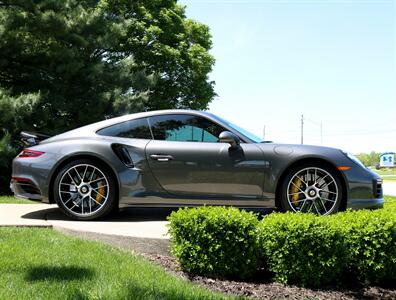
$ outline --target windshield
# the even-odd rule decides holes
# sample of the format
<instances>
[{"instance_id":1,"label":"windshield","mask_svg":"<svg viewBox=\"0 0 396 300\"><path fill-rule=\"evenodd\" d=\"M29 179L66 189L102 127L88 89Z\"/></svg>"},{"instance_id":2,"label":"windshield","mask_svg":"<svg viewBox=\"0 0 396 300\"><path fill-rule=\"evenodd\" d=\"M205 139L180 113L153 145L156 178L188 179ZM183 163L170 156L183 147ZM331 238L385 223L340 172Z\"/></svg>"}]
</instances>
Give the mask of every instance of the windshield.
<instances>
[{"instance_id":1,"label":"windshield","mask_svg":"<svg viewBox=\"0 0 396 300\"><path fill-rule=\"evenodd\" d=\"M256 143L261 143L263 140L259 137L252 133L242 128L235 124L212 114L210 115L220 120L221 122L237 131L250 140Z\"/></svg>"}]
</instances>

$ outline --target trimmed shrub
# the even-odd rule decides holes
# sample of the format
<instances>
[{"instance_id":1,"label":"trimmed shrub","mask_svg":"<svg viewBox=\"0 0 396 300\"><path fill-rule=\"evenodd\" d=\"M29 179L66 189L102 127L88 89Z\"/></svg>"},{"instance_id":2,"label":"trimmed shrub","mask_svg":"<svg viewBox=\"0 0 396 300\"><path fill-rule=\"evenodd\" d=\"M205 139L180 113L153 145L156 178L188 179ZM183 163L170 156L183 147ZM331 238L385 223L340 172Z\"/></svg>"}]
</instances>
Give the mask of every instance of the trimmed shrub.
<instances>
[{"instance_id":1,"label":"trimmed shrub","mask_svg":"<svg viewBox=\"0 0 396 300\"><path fill-rule=\"evenodd\" d=\"M259 250L257 229L258 221L257 217L253 213L239 210L235 208L213 207L201 207L191 209L185 208L172 213L169 218L170 223L169 228L172 245L172 252L178 259L183 270L190 273L212 276L235 278L247 278L253 275L258 267Z\"/></svg>"},{"instance_id":2,"label":"trimmed shrub","mask_svg":"<svg viewBox=\"0 0 396 300\"><path fill-rule=\"evenodd\" d=\"M318 217L311 214L294 214L289 212L284 214L278 213L271 214L259 223L260 243L263 253L263 260L265 264L265 268L273 274L275 280L279 282L286 283L291 282L300 284L304 286L317 286L337 282L340 277L343 273L344 265L340 262L345 261L346 256L345 249L343 242L343 236L331 222L328 222L328 218Z\"/></svg>"},{"instance_id":3,"label":"trimmed shrub","mask_svg":"<svg viewBox=\"0 0 396 300\"><path fill-rule=\"evenodd\" d=\"M345 279L352 280L365 284L375 284L396 281L396 214L395 203L391 203L384 209L372 211L367 210L355 211L349 211L326 217L322 217L306 214L278 213L272 214L262 220L259 225L260 242L266 267L273 275L275 280L284 283L295 283L305 286L320 286L328 284L342 284Z\"/></svg>"},{"instance_id":4,"label":"trimmed shrub","mask_svg":"<svg viewBox=\"0 0 396 300\"><path fill-rule=\"evenodd\" d=\"M370 212L369 211L349 212L340 215L338 220L344 239L344 246L347 250L348 257L345 263L348 267L351 276L360 282L368 284L375 284L396 282L396 211L379 210Z\"/></svg>"},{"instance_id":5,"label":"trimmed shrub","mask_svg":"<svg viewBox=\"0 0 396 300\"><path fill-rule=\"evenodd\" d=\"M235 208L213 207L205 207L190 209L182 209L170 215L170 231L173 254L177 257L183 270L195 274L233 278L245 278L253 276L260 267L272 274L275 281L283 283L294 283L305 286L316 287L326 285L342 284L346 281L354 281L366 284L379 284L396 282L396 201L387 198L384 209L373 210L348 211L325 217L299 213L272 213L259 222L256 215Z\"/></svg>"},{"instance_id":6,"label":"trimmed shrub","mask_svg":"<svg viewBox=\"0 0 396 300\"><path fill-rule=\"evenodd\" d=\"M262 251L267 270L273 274L275 280L284 283L295 283L305 286L311 286L315 287L332 284L342 284L345 279L367 284L389 283L396 280L395 274L396 270L396 226L395 213L380 210L376 211L367 211L347 212L327 217L319 217L311 215L297 214L272 214L259 223Z\"/></svg>"}]
</instances>

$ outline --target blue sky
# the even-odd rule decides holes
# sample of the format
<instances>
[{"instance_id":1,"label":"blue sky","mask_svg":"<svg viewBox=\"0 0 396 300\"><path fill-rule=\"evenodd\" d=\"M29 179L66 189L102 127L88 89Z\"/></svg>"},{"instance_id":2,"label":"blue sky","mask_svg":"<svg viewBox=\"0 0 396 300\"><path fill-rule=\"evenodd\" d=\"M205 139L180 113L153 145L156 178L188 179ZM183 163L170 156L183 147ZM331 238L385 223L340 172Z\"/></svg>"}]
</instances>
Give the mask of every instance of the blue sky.
<instances>
[{"instance_id":1,"label":"blue sky","mask_svg":"<svg viewBox=\"0 0 396 300\"><path fill-rule=\"evenodd\" d=\"M321 144L319 123L323 122L323 145L341 148L352 152L383 151L396 151L396 0L385 0L359 1L349 0L259 1L183 0L179 3L186 5L186 16L209 25L213 40L213 48L210 52L217 58L211 77L216 83L217 98L210 104L210 111L223 117L261 136L265 124L267 140L290 143L300 143L300 119L302 113L306 117L304 141L308 144Z\"/></svg>"}]
</instances>

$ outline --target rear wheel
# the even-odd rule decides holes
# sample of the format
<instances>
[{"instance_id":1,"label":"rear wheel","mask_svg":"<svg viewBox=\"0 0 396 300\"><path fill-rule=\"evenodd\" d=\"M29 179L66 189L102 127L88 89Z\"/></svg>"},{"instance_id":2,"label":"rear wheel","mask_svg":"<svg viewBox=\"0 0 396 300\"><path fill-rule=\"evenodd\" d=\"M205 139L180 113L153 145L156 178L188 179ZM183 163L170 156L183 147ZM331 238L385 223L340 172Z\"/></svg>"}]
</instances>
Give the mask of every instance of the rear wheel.
<instances>
[{"instance_id":1,"label":"rear wheel","mask_svg":"<svg viewBox=\"0 0 396 300\"><path fill-rule=\"evenodd\" d=\"M54 197L58 205L66 215L77 220L90 220L99 218L111 213L115 205L115 182L110 173L104 165L90 159L80 159L67 164L57 173L54 183Z\"/></svg>"},{"instance_id":2,"label":"rear wheel","mask_svg":"<svg viewBox=\"0 0 396 300\"><path fill-rule=\"evenodd\" d=\"M296 212L313 213L319 215L328 215L336 212L340 209L340 204L343 198L342 191L342 187L339 175L330 168L322 164L306 164L295 167L291 170L282 183L281 190L281 205L283 210Z\"/></svg>"}]
</instances>

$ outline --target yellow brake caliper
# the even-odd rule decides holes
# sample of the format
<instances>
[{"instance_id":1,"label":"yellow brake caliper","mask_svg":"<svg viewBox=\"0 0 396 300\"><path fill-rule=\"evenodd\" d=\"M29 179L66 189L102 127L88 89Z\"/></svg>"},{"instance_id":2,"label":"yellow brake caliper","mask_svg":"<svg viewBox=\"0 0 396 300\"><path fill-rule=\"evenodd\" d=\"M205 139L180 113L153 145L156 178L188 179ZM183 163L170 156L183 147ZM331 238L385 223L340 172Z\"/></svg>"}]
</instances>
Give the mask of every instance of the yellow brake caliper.
<instances>
[{"instance_id":1,"label":"yellow brake caliper","mask_svg":"<svg viewBox=\"0 0 396 300\"><path fill-rule=\"evenodd\" d=\"M297 202L299 198L299 193L298 195L299 189L300 187L301 189L301 180L297 177L294 182L291 189L292 199L293 204L297 204Z\"/></svg>"},{"instance_id":2,"label":"yellow brake caliper","mask_svg":"<svg viewBox=\"0 0 396 300\"><path fill-rule=\"evenodd\" d=\"M96 196L96 201L100 203L101 203L104 198L102 195L105 195L106 189L105 191L105 186L101 184L101 181L99 184L98 192Z\"/></svg>"}]
</instances>

